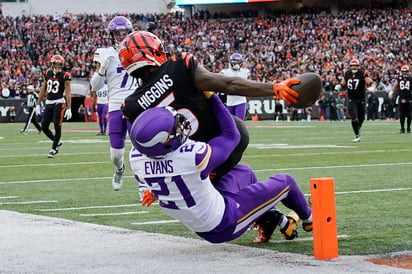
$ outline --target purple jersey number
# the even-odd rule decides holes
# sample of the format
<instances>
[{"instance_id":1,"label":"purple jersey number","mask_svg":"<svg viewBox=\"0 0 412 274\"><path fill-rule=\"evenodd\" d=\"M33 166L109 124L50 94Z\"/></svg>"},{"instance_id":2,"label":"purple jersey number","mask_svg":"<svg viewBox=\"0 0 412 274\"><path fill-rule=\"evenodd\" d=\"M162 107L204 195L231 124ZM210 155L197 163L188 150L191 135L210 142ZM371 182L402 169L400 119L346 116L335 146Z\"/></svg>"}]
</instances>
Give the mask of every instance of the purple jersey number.
<instances>
[{"instance_id":1,"label":"purple jersey number","mask_svg":"<svg viewBox=\"0 0 412 274\"><path fill-rule=\"evenodd\" d=\"M171 177L171 181L166 183L165 177L147 178L145 180L147 184L151 186L152 193L159 201L159 206L172 209L179 209L175 202L171 201L163 202L159 200L159 196L169 196L170 192L167 184L175 184L177 188L182 196L188 208L195 206L196 204L191 194L181 176L178 175ZM158 187L154 187L157 183Z\"/></svg>"}]
</instances>

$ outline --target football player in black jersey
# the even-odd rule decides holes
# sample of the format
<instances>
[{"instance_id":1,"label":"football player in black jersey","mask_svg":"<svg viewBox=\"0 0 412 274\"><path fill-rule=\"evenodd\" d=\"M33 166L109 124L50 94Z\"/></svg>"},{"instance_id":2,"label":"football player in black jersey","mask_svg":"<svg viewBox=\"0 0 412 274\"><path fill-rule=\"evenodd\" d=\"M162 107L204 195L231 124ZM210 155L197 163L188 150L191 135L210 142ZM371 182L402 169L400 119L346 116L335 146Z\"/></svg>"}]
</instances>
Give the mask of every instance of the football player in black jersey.
<instances>
[{"instance_id":1,"label":"football player in black jersey","mask_svg":"<svg viewBox=\"0 0 412 274\"><path fill-rule=\"evenodd\" d=\"M212 73L201 66L192 54L180 53L170 57L165 51L163 42L152 33L144 31L135 31L127 36L121 45L119 53L120 61L129 74L140 81L140 87L131 95L124 100L123 113L132 123L140 113L149 108L160 106L171 106L191 121L192 132L190 137L194 140L206 142L220 134L218 124L204 91L216 91L231 94L255 97L262 96L275 96L288 102L296 102L298 94L289 86L300 82L296 78L291 78L281 83L265 83L248 80L238 77L231 77L218 73ZM217 176L224 174L234 166L240 159L242 154L248 143L248 134L241 120L237 121L243 137L237 148L228 160L218 169Z\"/></svg>"},{"instance_id":2,"label":"football player in black jersey","mask_svg":"<svg viewBox=\"0 0 412 274\"><path fill-rule=\"evenodd\" d=\"M131 76L139 80L140 85L133 94L124 99L123 114L131 123L144 111L149 108L170 106L183 115L190 121L192 130L190 138L197 141L207 142L220 134L220 128L211 106L209 99L213 93L212 91L251 97L273 96L277 99L282 99L287 103L297 103L298 93L289 87L300 82L297 78L291 78L279 83L264 83L210 72L201 66L193 55L188 53L179 53L170 57L165 51L164 42L152 33L144 31L135 31L127 36L120 45L119 58L123 66ZM212 182L216 182L219 178L228 172L240 161L241 157L249 142L248 133L242 121L234 117L241 135L240 141L227 160L218 167L211 175ZM275 227L267 228L262 224L257 238L259 242L268 241ZM279 220L272 222L276 227ZM281 213L277 217L281 220Z\"/></svg>"},{"instance_id":3,"label":"football player in black jersey","mask_svg":"<svg viewBox=\"0 0 412 274\"><path fill-rule=\"evenodd\" d=\"M411 134L412 99L412 90L411 86L412 82L412 77L410 74L410 67L407 65L403 65L401 68L401 73L398 77L392 89L392 93L394 93L399 96L399 102L400 124L401 128L399 133L405 133L405 121L406 119L407 132Z\"/></svg>"},{"instance_id":4,"label":"football player in black jersey","mask_svg":"<svg viewBox=\"0 0 412 274\"><path fill-rule=\"evenodd\" d=\"M46 98L45 107L42 122L42 130L47 137L53 142L52 147L48 154L48 158L54 158L62 144L60 140L61 136L61 128L63 120L63 115L68 120L72 118L71 107L71 87L70 89L71 74L67 72L63 72L62 70L64 63L64 58L60 55L54 55L51 59L51 63L52 69L47 70L42 84L35 112L40 113L40 105L44 98ZM53 121L55 132L54 136L49 128L49 124ZM64 97L64 92L66 96L66 100Z\"/></svg>"},{"instance_id":5,"label":"football player in black jersey","mask_svg":"<svg viewBox=\"0 0 412 274\"><path fill-rule=\"evenodd\" d=\"M340 84L335 86L335 90L338 91L343 87L347 87L348 101L348 111L350 115L352 123L352 128L356 137L353 140L354 144L360 142L360 134L361 128L365 118L365 94L366 86L368 86L367 90L372 92L376 89L376 85L373 81L369 75L368 71L360 69L360 61L357 59L352 59L349 64L350 69L344 72L344 76Z\"/></svg>"}]
</instances>

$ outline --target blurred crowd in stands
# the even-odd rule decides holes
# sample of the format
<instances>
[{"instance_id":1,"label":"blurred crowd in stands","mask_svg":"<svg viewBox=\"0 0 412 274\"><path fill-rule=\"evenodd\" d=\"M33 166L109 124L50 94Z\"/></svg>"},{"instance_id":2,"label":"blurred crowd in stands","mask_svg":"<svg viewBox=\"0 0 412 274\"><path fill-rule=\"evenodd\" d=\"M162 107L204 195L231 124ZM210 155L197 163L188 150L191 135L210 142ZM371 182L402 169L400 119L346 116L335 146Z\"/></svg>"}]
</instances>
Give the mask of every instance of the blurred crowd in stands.
<instances>
[{"instance_id":1,"label":"blurred crowd in stands","mask_svg":"<svg viewBox=\"0 0 412 274\"><path fill-rule=\"evenodd\" d=\"M218 72L227 66L230 53L239 52L244 56L245 64L251 71L252 79L260 81L271 81L284 79L308 71L319 73L323 79L325 92L332 92L352 58L358 58L377 83L379 90L390 91L395 77L402 64L411 64L412 54L411 36L412 32L412 10L398 5L394 6L369 7L341 10L336 16L326 9L302 9L298 11L273 11L271 17L261 18L252 12L245 14L211 14L204 12L196 13L191 20L183 19L181 13L165 14L127 14L136 29L146 29L148 25L166 44L167 49L172 53L176 51L185 51L193 53L203 65L211 71ZM1 98L12 97L24 98L27 92L26 88L30 83L39 89L43 74L49 67L50 56L59 53L65 57L65 70L70 71L73 77L89 78L93 70L93 53L97 47L108 45L108 36L105 30L107 23L115 14L68 14L39 15L12 17L4 17L0 14L0 70Z\"/></svg>"}]
</instances>

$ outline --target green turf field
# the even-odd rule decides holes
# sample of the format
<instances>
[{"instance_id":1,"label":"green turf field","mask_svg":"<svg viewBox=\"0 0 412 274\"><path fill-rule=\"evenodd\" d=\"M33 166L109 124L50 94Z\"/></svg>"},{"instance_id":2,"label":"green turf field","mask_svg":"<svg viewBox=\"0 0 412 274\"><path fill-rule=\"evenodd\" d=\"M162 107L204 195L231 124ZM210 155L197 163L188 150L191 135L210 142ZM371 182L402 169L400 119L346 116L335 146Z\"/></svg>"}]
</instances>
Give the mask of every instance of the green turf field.
<instances>
[{"instance_id":1,"label":"green turf field","mask_svg":"<svg viewBox=\"0 0 412 274\"><path fill-rule=\"evenodd\" d=\"M412 250L412 134L399 134L399 121L365 122L361 135L362 141L357 144L352 144L353 135L349 121L343 122L299 122L247 121L251 141L242 161L254 167L259 179L263 180L274 173L289 173L293 175L306 195L310 196L310 179L318 177L334 177L339 255L347 255L382 253ZM30 131L27 137L18 133L24 124L0 124L0 210L10 210L145 231L199 238L182 225L172 220L162 212L156 203L148 208L140 206L137 193L137 184L127 168L123 189L117 192L111 190L111 177L114 169L109 156L108 136L96 136L98 123L64 123L62 140L64 144L55 159L48 159L47 155L52 143L43 135L38 135L37 131ZM313 255L312 233L305 233L299 225L299 239L292 241L285 241L277 229L268 244L252 244L257 231L250 231L232 243L254 246L280 251ZM128 142L126 155L131 146ZM289 211L280 205L283 212Z\"/></svg>"}]
</instances>

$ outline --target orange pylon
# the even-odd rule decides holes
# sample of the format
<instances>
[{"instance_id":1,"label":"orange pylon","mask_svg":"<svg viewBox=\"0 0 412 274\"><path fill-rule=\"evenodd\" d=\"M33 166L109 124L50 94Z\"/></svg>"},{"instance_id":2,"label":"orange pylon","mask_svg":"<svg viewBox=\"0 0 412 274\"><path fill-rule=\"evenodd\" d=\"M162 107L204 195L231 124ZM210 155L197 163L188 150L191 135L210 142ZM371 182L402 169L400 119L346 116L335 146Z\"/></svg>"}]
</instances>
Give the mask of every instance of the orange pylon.
<instances>
[{"instance_id":1,"label":"orange pylon","mask_svg":"<svg viewBox=\"0 0 412 274\"><path fill-rule=\"evenodd\" d=\"M316 259L325 260L338 257L338 244L337 237L336 214L335 205L334 182L333 178L313 178L310 180L311 192L312 220L313 222L313 233L314 255Z\"/></svg>"}]
</instances>

